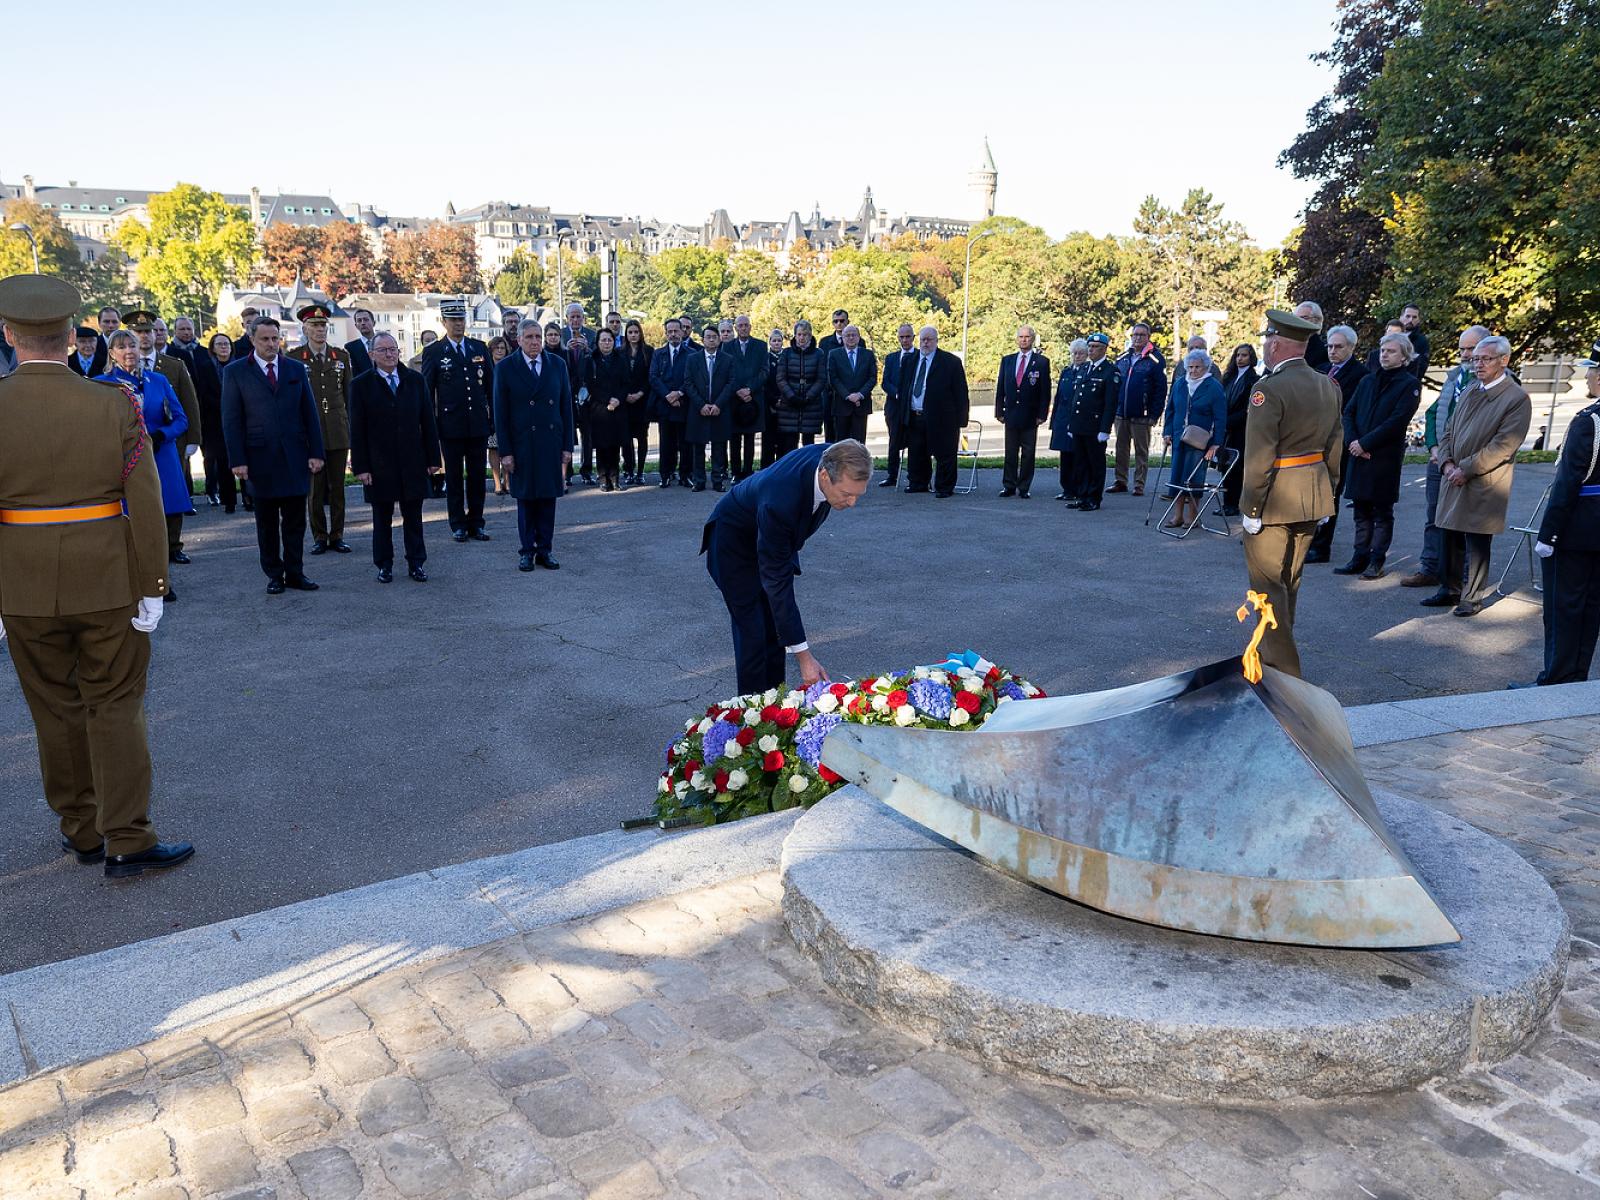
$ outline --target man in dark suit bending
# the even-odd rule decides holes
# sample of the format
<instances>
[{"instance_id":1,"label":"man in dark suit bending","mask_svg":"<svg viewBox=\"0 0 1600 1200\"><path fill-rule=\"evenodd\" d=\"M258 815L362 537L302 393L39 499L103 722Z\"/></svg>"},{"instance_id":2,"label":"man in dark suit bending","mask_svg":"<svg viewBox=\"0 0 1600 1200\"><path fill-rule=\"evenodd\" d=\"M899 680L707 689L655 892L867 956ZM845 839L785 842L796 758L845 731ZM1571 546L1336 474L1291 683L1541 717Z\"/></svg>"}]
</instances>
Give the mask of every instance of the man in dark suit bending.
<instances>
[{"instance_id":1,"label":"man in dark suit bending","mask_svg":"<svg viewBox=\"0 0 1600 1200\"><path fill-rule=\"evenodd\" d=\"M717 504L703 530L701 552L706 555L708 572L721 591L732 620L738 691L742 694L758 693L784 684L786 652L795 654L804 687L827 678L827 673L810 650L794 594L794 579L799 573L799 550L833 510L853 507L867 489L873 470L872 456L860 442L849 440L801 447L737 485Z\"/></svg>"}]
</instances>

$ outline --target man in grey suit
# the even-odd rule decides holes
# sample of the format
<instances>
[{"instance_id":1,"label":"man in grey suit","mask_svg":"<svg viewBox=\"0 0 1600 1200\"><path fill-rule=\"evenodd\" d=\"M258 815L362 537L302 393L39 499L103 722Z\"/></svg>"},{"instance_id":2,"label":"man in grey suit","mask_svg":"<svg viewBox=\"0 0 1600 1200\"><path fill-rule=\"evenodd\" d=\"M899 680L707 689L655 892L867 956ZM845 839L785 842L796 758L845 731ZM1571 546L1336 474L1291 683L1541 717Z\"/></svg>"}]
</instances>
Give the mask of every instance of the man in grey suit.
<instances>
[{"instance_id":1,"label":"man in grey suit","mask_svg":"<svg viewBox=\"0 0 1600 1200\"><path fill-rule=\"evenodd\" d=\"M840 336L840 344L830 351L825 370L830 392L829 396L835 440L851 439L865 443L868 418L872 410L872 391L877 382L877 362L873 351L861 345L859 328L852 324L845 326Z\"/></svg>"}]
</instances>

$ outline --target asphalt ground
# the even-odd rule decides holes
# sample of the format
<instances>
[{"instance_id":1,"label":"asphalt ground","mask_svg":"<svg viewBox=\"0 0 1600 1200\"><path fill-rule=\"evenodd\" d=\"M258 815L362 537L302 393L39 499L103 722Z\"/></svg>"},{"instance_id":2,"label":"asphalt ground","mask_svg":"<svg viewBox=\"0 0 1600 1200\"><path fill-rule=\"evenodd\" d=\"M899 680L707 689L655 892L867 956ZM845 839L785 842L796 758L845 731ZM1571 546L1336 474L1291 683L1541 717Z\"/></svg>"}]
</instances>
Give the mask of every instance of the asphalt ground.
<instances>
[{"instance_id":1,"label":"asphalt ground","mask_svg":"<svg viewBox=\"0 0 1600 1200\"><path fill-rule=\"evenodd\" d=\"M195 841L195 860L167 874L113 882L58 851L56 822L42 800L31 720L11 670L0 679L0 973L432 868L599 831L650 811L663 747L688 716L735 691L727 614L697 555L701 525L718 495L650 486L608 495L584 486L558 505L555 571L517 572L514 504L489 497L489 543L453 543L441 500L426 506L430 583L377 584L370 561L370 512L350 489L350 554L306 559L320 592L266 596L250 515L202 507L184 532L193 564L172 569L179 596L157 632L147 704L155 777L152 811L162 838ZM797 588L812 647L835 678L883 671L973 648L1059 694L1122 685L1239 653L1249 634L1233 617L1247 586L1238 540L1198 532L1178 542L1145 525L1149 499L1109 495L1100 513L1080 514L1055 501L1054 469L1041 469L1030 500L999 499L999 471L980 472L978 493L944 500L872 487L857 510L833 514L807 547ZM1422 467L1407 468L1388 578L1370 583L1311 566L1300 596L1297 635L1307 676L1349 705L1498 688L1536 673L1540 656L1540 608L1524 599L1501 600L1470 621L1416 605L1423 593L1398 586L1421 546ZM1531 513L1554 466L1518 466L1511 511L1519 521ZM1353 525L1342 510L1334 565L1348 557ZM1518 538L1496 538L1495 576Z\"/></svg>"}]
</instances>

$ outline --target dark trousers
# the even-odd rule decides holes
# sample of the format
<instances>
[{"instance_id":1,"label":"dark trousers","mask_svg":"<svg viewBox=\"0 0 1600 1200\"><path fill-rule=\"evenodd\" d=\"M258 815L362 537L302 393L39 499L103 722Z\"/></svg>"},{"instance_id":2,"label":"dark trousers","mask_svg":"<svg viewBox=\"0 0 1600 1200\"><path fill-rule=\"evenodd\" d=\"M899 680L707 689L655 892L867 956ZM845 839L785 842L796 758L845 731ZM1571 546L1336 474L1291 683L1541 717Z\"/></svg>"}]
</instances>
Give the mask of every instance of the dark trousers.
<instances>
[{"instance_id":1,"label":"dark trousers","mask_svg":"<svg viewBox=\"0 0 1600 1200\"><path fill-rule=\"evenodd\" d=\"M182 547L181 533L183 524L184 514L167 514L165 518L169 551L169 555L173 555L181 551Z\"/></svg>"},{"instance_id":2,"label":"dark trousers","mask_svg":"<svg viewBox=\"0 0 1600 1200\"><path fill-rule=\"evenodd\" d=\"M725 482L728 471L728 442L719 440L711 443L701 442L688 443L688 455L685 467L693 484L704 487L707 479L706 459L708 445L710 449L712 464L712 477L715 482Z\"/></svg>"},{"instance_id":3,"label":"dark trousers","mask_svg":"<svg viewBox=\"0 0 1600 1200\"><path fill-rule=\"evenodd\" d=\"M779 440L782 436L777 430L777 415L770 410L767 413L766 425L761 435L761 447L759 465L762 469L772 465L776 461L779 454Z\"/></svg>"},{"instance_id":4,"label":"dark trousers","mask_svg":"<svg viewBox=\"0 0 1600 1200\"><path fill-rule=\"evenodd\" d=\"M1559 549L1556 554L1541 561L1546 565L1544 603L1548 627L1546 667L1538 682L1549 685L1583 681L1588 678L1600 633L1600 552Z\"/></svg>"},{"instance_id":5,"label":"dark trousers","mask_svg":"<svg viewBox=\"0 0 1600 1200\"><path fill-rule=\"evenodd\" d=\"M1007 421L1004 427L1004 442L1003 489L1026 493L1030 491L1035 470L1038 425L1030 421L1016 424Z\"/></svg>"},{"instance_id":6,"label":"dark trousers","mask_svg":"<svg viewBox=\"0 0 1600 1200\"><path fill-rule=\"evenodd\" d=\"M747 477L755 471L755 446L756 434L752 432L734 434L730 443L730 468L736 481Z\"/></svg>"},{"instance_id":7,"label":"dark trousers","mask_svg":"<svg viewBox=\"0 0 1600 1200\"><path fill-rule=\"evenodd\" d=\"M1443 529L1444 538L1444 553L1441 589L1454 592L1460 586L1460 601L1466 604L1481 603L1489 572L1493 535L1485 533L1467 533Z\"/></svg>"},{"instance_id":8,"label":"dark trousers","mask_svg":"<svg viewBox=\"0 0 1600 1200\"><path fill-rule=\"evenodd\" d=\"M313 475L309 503L310 528L314 540L323 543L342 540L346 502L345 473L349 450L345 449L327 449L324 468Z\"/></svg>"},{"instance_id":9,"label":"dark trousers","mask_svg":"<svg viewBox=\"0 0 1600 1200\"><path fill-rule=\"evenodd\" d=\"M303 573L303 556L307 517L306 496L300 495L285 497L256 497L254 510L261 567L269 579L299 578Z\"/></svg>"},{"instance_id":10,"label":"dark trousers","mask_svg":"<svg viewBox=\"0 0 1600 1200\"><path fill-rule=\"evenodd\" d=\"M449 521L452 532L482 530L485 523L483 514L486 488L487 438L440 438L443 458Z\"/></svg>"},{"instance_id":11,"label":"dark trousers","mask_svg":"<svg viewBox=\"0 0 1600 1200\"><path fill-rule=\"evenodd\" d=\"M1073 438L1071 486L1063 478L1063 490L1070 495L1076 495L1080 502L1099 504L1103 499L1107 462L1107 443L1099 441L1096 432L1085 434L1075 434Z\"/></svg>"},{"instance_id":12,"label":"dark trousers","mask_svg":"<svg viewBox=\"0 0 1600 1200\"><path fill-rule=\"evenodd\" d=\"M825 441L830 443L837 440L843 435L839 433L839 423L830 405L824 412L823 432Z\"/></svg>"},{"instance_id":13,"label":"dark trousers","mask_svg":"<svg viewBox=\"0 0 1600 1200\"><path fill-rule=\"evenodd\" d=\"M682 473L687 470L687 462L680 463L680 459L684 458L684 422L658 421L659 448L658 453L658 467L661 479L665 481L676 476L681 481L684 477Z\"/></svg>"},{"instance_id":14,"label":"dark trousers","mask_svg":"<svg viewBox=\"0 0 1600 1200\"><path fill-rule=\"evenodd\" d=\"M1280 671L1300 677L1301 667L1293 632L1296 601L1304 563L1316 524L1314 520L1283 525L1265 525L1257 535L1245 534L1243 542L1250 588L1266 595L1272 606L1277 625L1266 633L1258 648L1262 662Z\"/></svg>"},{"instance_id":15,"label":"dark trousers","mask_svg":"<svg viewBox=\"0 0 1600 1200\"><path fill-rule=\"evenodd\" d=\"M615 483L618 474L621 452L619 447L615 446L597 448L596 453L599 470L602 477Z\"/></svg>"},{"instance_id":16,"label":"dark trousers","mask_svg":"<svg viewBox=\"0 0 1600 1200\"><path fill-rule=\"evenodd\" d=\"M789 452L797 448L799 444L800 434L796 432L790 432L779 430L770 430L764 436L764 448L770 448L773 463Z\"/></svg>"},{"instance_id":17,"label":"dark trousers","mask_svg":"<svg viewBox=\"0 0 1600 1200\"><path fill-rule=\"evenodd\" d=\"M1333 491L1333 512L1325 521L1319 524L1311 542L1310 550L1323 559L1329 555L1341 509L1341 503L1348 474L1348 460L1346 460L1338 482ZM1235 473L1240 475L1242 484L1242 463ZM1390 509L1392 518L1392 504Z\"/></svg>"},{"instance_id":18,"label":"dark trousers","mask_svg":"<svg viewBox=\"0 0 1600 1200\"><path fill-rule=\"evenodd\" d=\"M402 518L405 559L409 567L419 567L427 560L422 513L423 500L403 500L398 503ZM392 568L394 558L392 520L396 503L392 501L376 501L371 504L373 520L373 560L375 567Z\"/></svg>"},{"instance_id":19,"label":"dark trousers","mask_svg":"<svg viewBox=\"0 0 1600 1200\"><path fill-rule=\"evenodd\" d=\"M898 482L900 471L900 462L904 449L905 435L897 414L886 414L888 425L887 473L890 484Z\"/></svg>"},{"instance_id":20,"label":"dark trousers","mask_svg":"<svg viewBox=\"0 0 1600 1200\"><path fill-rule=\"evenodd\" d=\"M1375 560L1380 563L1385 559L1392 541L1394 522L1394 504L1390 502L1368 501L1355 501L1354 506L1355 535L1354 558L1358 560ZM1334 521L1330 517L1329 526Z\"/></svg>"},{"instance_id":21,"label":"dark trousers","mask_svg":"<svg viewBox=\"0 0 1600 1200\"><path fill-rule=\"evenodd\" d=\"M852 439L865 444L869 414L868 406L864 403L846 416L834 417L834 436L826 439L831 442L837 440Z\"/></svg>"},{"instance_id":22,"label":"dark trousers","mask_svg":"<svg viewBox=\"0 0 1600 1200\"><path fill-rule=\"evenodd\" d=\"M219 497L223 505L230 510L236 505L236 479L229 468L225 447L216 447L209 451L202 450L202 459L205 477L206 495Z\"/></svg>"},{"instance_id":23,"label":"dark trousers","mask_svg":"<svg viewBox=\"0 0 1600 1200\"><path fill-rule=\"evenodd\" d=\"M1418 568L1420 572L1441 577L1444 554L1445 532L1435 525L1436 509L1441 490L1442 476L1439 466L1430 460L1426 470L1425 492L1426 496L1426 509L1423 536L1423 548L1419 559ZM1459 585L1459 578L1450 582Z\"/></svg>"},{"instance_id":24,"label":"dark trousers","mask_svg":"<svg viewBox=\"0 0 1600 1200\"><path fill-rule=\"evenodd\" d=\"M556 503L556 498L517 500L519 543L520 554L549 554L552 550Z\"/></svg>"},{"instance_id":25,"label":"dark trousers","mask_svg":"<svg viewBox=\"0 0 1600 1200\"><path fill-rule=\"evenodd\" d=\"M648 443L648 425L642 430L625 436L622 447L623 466L626 473L631 475L643 472L647 461Z\"/></svg>"},{"instance_id":26,"label":"dark trousers","mask_svg":"<svg viewBox=\"0 0 1600 1200\"><path fill-rule=\"evenodd\" d=\"M1224 481L1222 492L1224 507L1237 512L1242 492L1244 474L1243 465L1243 456L1245 437L1244 417L1239 418L1236 429L1234 420L1230 415L1225 441L1227 447L1236 451L1241 457Z\"/></svg>"},{"instance_id":27,"label":"dark trousers","mask_svg":"<svg viewBox=\"0 0 1600 1200\"><path fill-rule=\"evenodd\" d=\"M714 527L707 543L707 568L723 596L731 621L738 690L740 694L757 694L784 684L786 649L779 638L769 600L760 582L758 568L753 561L725 562Z\"/></svg>"},{"instance_id":28,"label":"dark trousers","mask_svg":"<svg viewBox=\"0 0 1600 1200\"><path fill-rule=\"evenodd\" d=\"M930 435L929 424L924 415L913 412L910 416L907 444L907 465L908 487L926 490L931 484L936 493L953 493L957 478L957 450L959 446L959 433L953 430L941 435Z\"/></svg>"}]
</instances>

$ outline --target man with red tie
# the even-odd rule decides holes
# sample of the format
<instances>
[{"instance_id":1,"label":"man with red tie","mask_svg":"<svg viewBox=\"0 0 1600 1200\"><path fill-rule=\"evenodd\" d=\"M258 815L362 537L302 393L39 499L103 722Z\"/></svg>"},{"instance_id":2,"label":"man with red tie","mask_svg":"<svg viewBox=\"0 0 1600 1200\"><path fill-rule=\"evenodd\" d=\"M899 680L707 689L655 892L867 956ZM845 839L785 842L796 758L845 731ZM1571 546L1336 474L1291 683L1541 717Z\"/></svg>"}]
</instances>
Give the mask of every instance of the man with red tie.
<instances>
[{"instance_id":1,"label":"man with red tie","mask_svg":"<svg viewBox=\"0 0 1600 1200\"><path fill-rule=\"evenodd\" d=\"M1049 359L1034 349L1035 331L1029 326L1021 326L1016 335L1018 351L1002 359L996 382L995 416L1004 425L1004 464L1001 497L1029 498L1035 467L1037 431L1049 416L1051 387Z\"/></svg>"}]
</instances>

